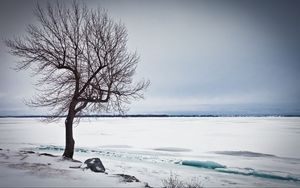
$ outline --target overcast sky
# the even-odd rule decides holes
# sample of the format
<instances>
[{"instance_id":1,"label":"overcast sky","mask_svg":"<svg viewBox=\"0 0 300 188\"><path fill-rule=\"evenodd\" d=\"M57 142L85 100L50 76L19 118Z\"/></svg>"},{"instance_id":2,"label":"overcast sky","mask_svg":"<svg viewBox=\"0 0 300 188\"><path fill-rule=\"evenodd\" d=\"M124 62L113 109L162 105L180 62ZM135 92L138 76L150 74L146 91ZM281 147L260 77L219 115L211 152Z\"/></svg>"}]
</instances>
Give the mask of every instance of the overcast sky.
<instances>
[{"instance_id":1,"label":"overcast sky","mask_svg":"<svg viewBox=\"0 0 300 188\"><path fill-rule=\"evenodd\" d=\"M231 1L227 0L221 1L141 1L123 1L86 1L89 7L101 7L107 9L109 14L117 20L121 20L127 26L129 37L129 47L132 51L137 50L141 58L138 66L137 77L151 79L151 85L145 95L146 99L132 103L130 113L213 114L240 114L275 113L300 114L300 1L257 1L249 0ZM8 54L5 46L1 40L0 53L0 115L29 114L44 114L44 110L28 108L24 104L22 99L31 97L35 92L33 84L36 79L31 77L29 72L17 72L11 69L18 59ZM0 33L2 39L25 34L26 25L34 22L33 9L36 2L28 0L24 1L0 0Z\"/></svg>"}]
</instances>

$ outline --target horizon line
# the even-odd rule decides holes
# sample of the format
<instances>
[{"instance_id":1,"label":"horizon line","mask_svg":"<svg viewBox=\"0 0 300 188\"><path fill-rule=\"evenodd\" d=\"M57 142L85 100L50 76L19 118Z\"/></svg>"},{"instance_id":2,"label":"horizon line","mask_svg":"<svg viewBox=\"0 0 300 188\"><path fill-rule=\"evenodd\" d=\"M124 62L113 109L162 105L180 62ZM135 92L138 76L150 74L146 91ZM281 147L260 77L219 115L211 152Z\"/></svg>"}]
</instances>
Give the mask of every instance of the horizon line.
<instances>
[{"instance_id":1,"label":"horizon line","mask_svg":"<svg viewBox=\"0 0 300 188\"><path fill-rule=\"evenodd\" d=\"M109 117L107 118L122 117L300 117L300 114L277 114L273 113L275 114L218 114L220 115L212 114L122 114L118 114L112 115L114 114L101 114L103 115L97 114L89 115L85 115L75 116L77 117L86 118ZM46 115L0 115L0 118L46 118L53 117L64 118L68 116L66 115L56 116Z\"/></svg>"}]
</instances>

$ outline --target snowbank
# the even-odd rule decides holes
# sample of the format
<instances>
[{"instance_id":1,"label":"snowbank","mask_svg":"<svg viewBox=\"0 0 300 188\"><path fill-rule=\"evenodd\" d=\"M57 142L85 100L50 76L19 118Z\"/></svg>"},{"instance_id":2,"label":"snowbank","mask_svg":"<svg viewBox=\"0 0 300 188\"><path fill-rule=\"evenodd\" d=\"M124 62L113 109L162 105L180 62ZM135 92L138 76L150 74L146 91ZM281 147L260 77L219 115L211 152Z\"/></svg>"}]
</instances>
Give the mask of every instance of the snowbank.
<instances>
[{"instance_id":1,"label":"snowbank","mask_svg":"<svg viewBox=\"0 0 300 188\"><path fill-rule=\"evenodd\" d=\"M0 149L0 187L25 187L58 186L69 187L73 186L80 187L94 186L101 187L145 187L145 183L134 181L128 183L128 181L124 181L124 177L118 175L103 173L97 173L79 168L83 164L79 161L75 160L67 160L60 156L42 153L38 153L31 151L13 151L6 149Z\"/></svg>"}]
</instances>

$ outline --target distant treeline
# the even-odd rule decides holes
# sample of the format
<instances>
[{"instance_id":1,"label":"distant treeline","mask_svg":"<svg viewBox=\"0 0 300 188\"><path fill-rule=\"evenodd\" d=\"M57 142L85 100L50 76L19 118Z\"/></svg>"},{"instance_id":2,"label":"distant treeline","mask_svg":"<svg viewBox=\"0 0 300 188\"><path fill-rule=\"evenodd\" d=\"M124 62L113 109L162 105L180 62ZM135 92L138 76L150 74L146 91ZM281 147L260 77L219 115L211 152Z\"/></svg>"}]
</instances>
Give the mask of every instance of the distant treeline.
<instances>
[{"instance_id":1,"label":"distant treeline","mask_svg":"<svg viewBox=\"0 0 300 188\"><path fill-rule=\"evenodd\" d=\"M158 114L131 114L127 115L82 115L78 117L85 118L105 118L124 117L131 117L135 118L142 117L300 117L300 115L291 115L273 114L258 114L260 115L255 114L251 115L247 114L245 115L241 114L235 115L225 115L227 114L221 115L178 115ZM48 118L52 116L42 115L2 115L0 118ZM60 116L58 117L64 118L67 116Z\"/></svg>"}]
</instances>

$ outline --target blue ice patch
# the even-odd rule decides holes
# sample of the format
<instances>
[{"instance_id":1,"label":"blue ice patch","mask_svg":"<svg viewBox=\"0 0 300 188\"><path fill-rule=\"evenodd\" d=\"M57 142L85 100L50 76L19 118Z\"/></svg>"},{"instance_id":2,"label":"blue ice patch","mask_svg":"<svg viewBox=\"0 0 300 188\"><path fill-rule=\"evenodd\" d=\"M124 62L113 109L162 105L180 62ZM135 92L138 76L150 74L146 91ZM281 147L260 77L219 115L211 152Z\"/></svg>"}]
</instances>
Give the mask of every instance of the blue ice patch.
<instances>
[{"instance_id":1,"label":"blue ice patch","mask_svg":"<svg viewBox=\"0 0 300 188\"><path fill-rule=\"evenodd\" d=\"M202 168L211 169L222 168L226 168L226 166L212 161L201 161L187 160L183 160L181 163L182 165L191 166Z\"/></svg>"}]
</instances>

